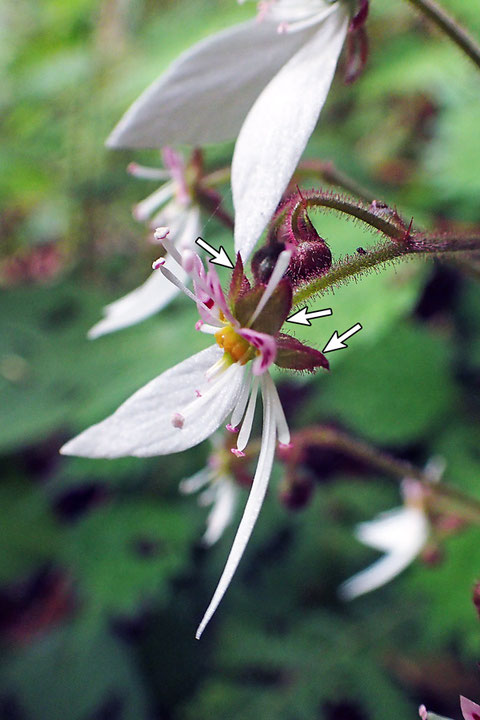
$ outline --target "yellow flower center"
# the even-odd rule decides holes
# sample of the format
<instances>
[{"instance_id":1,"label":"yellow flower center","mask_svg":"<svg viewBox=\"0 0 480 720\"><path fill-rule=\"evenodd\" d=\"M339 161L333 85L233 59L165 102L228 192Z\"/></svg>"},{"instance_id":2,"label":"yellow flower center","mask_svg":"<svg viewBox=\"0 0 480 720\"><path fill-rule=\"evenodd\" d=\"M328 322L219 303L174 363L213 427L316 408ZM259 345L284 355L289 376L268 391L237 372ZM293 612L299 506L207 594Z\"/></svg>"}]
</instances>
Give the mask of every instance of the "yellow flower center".
<instances>
[{"instance_id":1,"label":"yellow flower center","mask_svg":"<svg viewBox=\"0 0 480 720\"><path fill-rule=\"evenodd\" d=\"M247 363L252 357L254 353L254 348L243 337L238 334L231 325L226 325L215 333L216 342L225 352L231 362L238 362L243 365Z\"/></svg>"}]
</instances>

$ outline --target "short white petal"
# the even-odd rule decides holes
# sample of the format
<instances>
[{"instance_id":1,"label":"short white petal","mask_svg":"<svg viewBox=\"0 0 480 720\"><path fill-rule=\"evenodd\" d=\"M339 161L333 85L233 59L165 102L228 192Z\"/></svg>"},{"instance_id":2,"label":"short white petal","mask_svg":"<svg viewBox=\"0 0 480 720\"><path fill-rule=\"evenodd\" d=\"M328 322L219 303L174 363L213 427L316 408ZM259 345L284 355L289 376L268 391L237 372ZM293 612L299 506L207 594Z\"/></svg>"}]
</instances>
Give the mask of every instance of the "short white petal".
<instances>
[{"instance_id":1,"label":"short white petal","mask_svg":"<svg viewBox=\"0 0 480 720\"><path fill-rule=\"evenodd\" d=\"M209 514L207 520L207 528L203 537L203 541L206 545L210 546L217 542L233 519L234 513L238 498L238 488L232 479L228 478L219 478L217 481L216 495L212 509Z\"/></svg>"},{"instance_id":2,"label":"short white petal","mask_svg":"<svg viewBox=\"0 0 480 720\"><path fill-rule=\"evenodd\" d=\"M310 31L288 35L278 35L275 23L258 23L253 20L235 26L205 39L181 55L160 78L151 85L128 110L108 138L107 145L111 147L154 148L177 143L199 145L233 139L238 133L245 116L258 95L275 73L312 33Z\"/></svg>"},{"instance_id":3,"label":"short white petal","mask_svg":"<svg viewBox=\"0 0 480 720\"><path fill-rule=\"evenodd\" d=\"M211 472L210 468L203 468L192 476L181 480L179 484L179 491L183 494L190 494L195 493L207 485L208 485L211 479Z\"/></svg>"},{"instance_id":4,"label":"short white petal","mask_svg":"<svg viewBox=\"0 0 480 720\"><path fill-rule=\"evenodd\" d=\"M251 388L249 400L237 440L237 446L238 450L243 451L248 443L252 429L256 405L259 381L258 378L254 378Z\"/></svg>"},{"instance_id":5,"label":"short white petal","mask_svg":"<svg viewBox=\"0 0 480 720\"><path fill-rule=\"evenodd\" d=\"M371 566L355 575L340 586L339 591L340 596L346 600L351 600L361 595L376 589L390 581L404 570L411 563L415 556L392 553L394 554L388 554L381 558Z\"/></svg>"},{"instance_id":6,"label":"short white petal","mask_svg":"<svg viewBox=\"0 0 480 720\"><path fill-rule=\"evenodd\" d=\"M429 527L427 518L423 511L418 508L403 506L377 516L371 521L359 524L355 532L357 538L364 544L381 551L394 552L399 552L416 555L424 545L428 537Z\"/></svg>"},{"instance_id":7,"label":"short white petal","mask_svg":"<svg viewBox=\"0 0 480 720\"><path fill-rule=\"evenodd\" d=\"M248 114L237 141L232 162L232 193L236 213L235 226L235 249L242 254L244 260L248 257L276 208L295 169L316 123L327 96L347 31L349 17L343 3L338 3L334 10L315 31L313 36L278 73L261 94Z\"/></svg>"},{"instance_id":8,"label":"short white petal","mask_svg":"<svg viewBox=\"0 0 480 720\"><path fill-rule=\"evenodd\" d=\"M192 206L186 213L184 226L178 234L178 236L174 236L172 232L172 237L178 250L181 252L187 249L197 249L195 242L201 231L200 218L200 210L198 206Z\"/></svg>"},{"instance_id":9,"label":"short white petal","mask_svg":"<svg viewBox=\"0 0 480 720\"><path fill-rule=\"evenodd\" d=\"M92 327L88 334L89 338L93 339L111 332L139 323L162 309L178 294L179 290L159 272L155 271L150 276L145 283L118 300L105 307L104 311L105 317ZM176 274L180 276L182 281L186 280L187 276L182 269L176 269Z\"/></svg>"},{"instance_id":10,"label":"short white petal","mask_svg":"<svg viewBox=\"0 0 480 720\"><path fill-rule=\"evenodd\" d=\"M171 181L159 187L146 198L135 205L133 209L133 214L136 220L143 222L147 220L158 208L173 197L175 189L174 181Z\"/></svg>"},{"instance_id":11,"label":"short white petal","mask_svg":"<svg viewBox=\"0 0 480 720\"><path fill-rule=\"evenodd\" d=\"M261 509L271 474L275 451L276 437L276 429L272 406L268 392L263 392L264 388L262 383L262 390L264 403L263 414L263 427L261 448L258 463L249 497L223 572L211 601L199 626L196 634L197 640L201 636L206 626L215 612L233 577L247 545Z\"/></svg>"},{"instance_id":12,"label":"short white petal","mask_svg":"<svg viewBox=\"0 0 480 720\"><path fill-rule=\"evenodd\" d=\"M237 400L242 384L244 368L235 363L224 372L223 377L215 381L216 392L213 396L207 392L196 399L196 390L205 386L206 371L224 354L217 345L213 345L163 373L134 394L112 415L102 422L91 427L69 442L60 450L64 454L88 457L109 458L128 456L150 456L163 455L181 451L199 444L216 430L232 410ZM185 411L185 422L181 429L172 425L172 417Z\"/></svg>"},{"instance_id":13,"label":"short white petal","mask_svg":"<svg viewBox=\"0 0 480 720\"><path fill-rule=\"evenodd\" d=\"M385 550L387 554L365 570L357 574L343 584L340 588L340 595L345 599L351 599L379 587L388 582L405 569L421 551L427 540L429 532L428 518L420 508L402 507L380 515L372 521L360 524L356 530L356 536L363 543L379 550Z\"/></svg>"}]
</instances>

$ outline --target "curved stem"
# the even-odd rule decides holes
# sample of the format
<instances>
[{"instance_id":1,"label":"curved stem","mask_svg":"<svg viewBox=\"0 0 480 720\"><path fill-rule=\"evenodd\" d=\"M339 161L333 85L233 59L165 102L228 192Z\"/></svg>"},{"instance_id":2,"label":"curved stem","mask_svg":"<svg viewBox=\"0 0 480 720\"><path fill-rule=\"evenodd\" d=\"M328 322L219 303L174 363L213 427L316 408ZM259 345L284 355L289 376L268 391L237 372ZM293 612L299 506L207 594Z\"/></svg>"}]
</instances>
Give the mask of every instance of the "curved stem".
<instances>
[{"instance_id":1,"label":"curved stem","mask_svg":"<svg viewBox=\"0 0 480 720\"><path fill-rule=\"evenodd\" d=\"M445 236L437 239L430 237L417 235L403 242L388 242L362 255L354 256L347 256L331 268L327 274L316 278L295 290L293 298L294 305L304 302L314 295L346 281L375 267L392 261L417 255L454 255L460 252L471 252L480 250L480 236L463 237Z\"/></svg>"},{"instance_id":2,"label":"curved stem","mask_svg":"<svg viewBox=\"0 0 480 720\"><path fill-rule=\"evenodd\" d=\"M309 207L313 208L318 207L322 207L346 214L359 220L389 237L396 240L404 240L406 232L405 229L382 214L377 213L373 210L351 199L332 193L324 193L313 196L305 195L296 205L291 215L290 220L292 227L296 227L300 213Z\"/></svg>"},{"instance_id":3,"label":"curved stem","mask_svg":"<svg viewBox=\"0 0 480 720\"><path fill-rule=\"evenodd\" d=\"M457 21L452 18L446 11L433 0L407 0L427 17L453 41L473 62L480 70L480 46Z\"/></svg>"}]
</instances>

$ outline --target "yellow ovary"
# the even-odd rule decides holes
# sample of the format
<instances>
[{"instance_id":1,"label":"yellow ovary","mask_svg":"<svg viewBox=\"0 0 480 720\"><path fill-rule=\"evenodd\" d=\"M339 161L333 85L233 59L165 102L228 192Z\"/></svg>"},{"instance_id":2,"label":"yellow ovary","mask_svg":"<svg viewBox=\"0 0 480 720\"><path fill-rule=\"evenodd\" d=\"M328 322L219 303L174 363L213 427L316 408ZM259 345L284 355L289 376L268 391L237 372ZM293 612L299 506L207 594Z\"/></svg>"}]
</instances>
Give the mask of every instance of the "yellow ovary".
<instances>
[{"instance_id":1,"label":"yellow ovary","mask_svg":"<svg viewBox=\"0 0 480 720\"><path fill-rule=\"evenodd\" d=\"M232 362L238 362L243 365L249 361L254 353L254 350L250 344L245 339L238 335L231 325L227 325L216 332L215 336L217 344L223 349Z\"/></svg>"}]
</instances>

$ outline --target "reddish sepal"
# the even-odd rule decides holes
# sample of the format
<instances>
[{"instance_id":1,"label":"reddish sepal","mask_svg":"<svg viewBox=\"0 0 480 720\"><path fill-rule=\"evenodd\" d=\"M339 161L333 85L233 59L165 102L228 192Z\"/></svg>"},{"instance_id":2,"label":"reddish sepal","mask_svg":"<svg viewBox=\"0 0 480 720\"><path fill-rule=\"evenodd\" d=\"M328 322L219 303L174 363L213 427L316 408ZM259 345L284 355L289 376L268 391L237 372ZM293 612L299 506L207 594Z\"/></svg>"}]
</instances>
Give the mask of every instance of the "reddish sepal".
<instances>
[{"instance_id":1,"label":"reddish sepal","mask_svg":"<svg viewBox=\"0 0 480 720\"><path fill-rule=\"evenodd\" d=\"M315 349L305 345L295 338L281 332L276 338L277 346L277 355L275 363L278 367L301 371L313 372L320 367L329 370L329 363L324 354Z\"/></svg>"},{"instance_id":2,"label":"reddish sepal","mask_svg":"<svg viewBox=\"0 0 480 720\"><path fill-rule=\"evenodd\" d=\"M251 329L272 336L276 334L288 316L290 312L292 304L292 289L289 279L283 278L278 284L275 290L258 317L251 326ZM256 286L247 292L239 299L235 305L234 315L242 327L247 327L250 320L265 290L265 285L261 284Z\"/></svg>"},{"instance_id":3,"label":"reddish sepal","mask_svg":"<svg viewBox=\"0 0 480 720\"><path fill-rule=\"evenodd\" d=\"M236 263L232 274L229 291L229 299L231 304L235 305L239 298L245 295L251 288L250 282L244 273L243 263L239 253L237 253Z\"/></svg>"}]
</instances>

